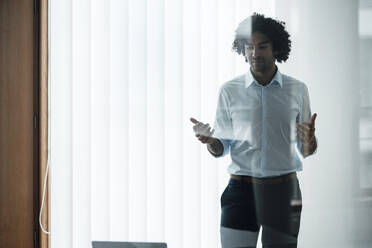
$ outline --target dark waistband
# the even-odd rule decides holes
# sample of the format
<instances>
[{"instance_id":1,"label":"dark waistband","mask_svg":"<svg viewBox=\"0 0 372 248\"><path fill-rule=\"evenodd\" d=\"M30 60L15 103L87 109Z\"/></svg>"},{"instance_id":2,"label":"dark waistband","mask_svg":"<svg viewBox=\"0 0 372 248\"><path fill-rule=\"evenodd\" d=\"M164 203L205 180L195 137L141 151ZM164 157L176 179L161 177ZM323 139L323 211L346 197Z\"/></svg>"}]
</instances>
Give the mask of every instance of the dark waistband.
<instances>
[{"instance_id":1,"label":"dark waistband","mask_svg":"<svg viewBox=\"0 0 372 248\"><path fill-rule=\"evenodd\" d=\"M262 178L253 177L249 176L237 175L231 174L230 177L236 180L242 180L246 182L249 182L261 184L275 184L284 182L296 177L296 172L293 172L291 173L279 176L274 177Z\"/></svg>"}]
</instances>

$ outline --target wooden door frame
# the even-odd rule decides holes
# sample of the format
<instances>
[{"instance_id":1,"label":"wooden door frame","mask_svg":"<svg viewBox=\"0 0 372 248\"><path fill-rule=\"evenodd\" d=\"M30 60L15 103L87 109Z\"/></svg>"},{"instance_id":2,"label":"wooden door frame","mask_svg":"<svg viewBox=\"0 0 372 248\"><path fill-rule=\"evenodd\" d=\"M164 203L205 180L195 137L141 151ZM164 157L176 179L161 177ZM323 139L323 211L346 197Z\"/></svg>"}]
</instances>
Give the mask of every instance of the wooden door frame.
<instances>
[{"instance_id":1,"label":"wooden door frame","mask_svg":"<svg viewBox=\"0 0 372 248\"><path fill-rule=\"evenodd\" d=\"M2 21L2 35L1 39L2 59L2 70L4 74L1 80L1 101L5 101L1 112L1 128L2 140L4 159L1 164L3 184L1 199L5 206L1 206L1 217L6 216L2 222L0 237L0 246L31 247L40 247L39 224L40 181L43 161L44 157L43 148L44 143L42 134L46 128L44 124L40 124L40 115L43 103L40 99L42 93L40 89L45 82L45 67L43 63L45 59L45 50L42 45L48 37L42 32L45 28L45 21L41 22L41 14L47 15L47 11L41 12L41 1L45 4L49 0L31 0L11 1L2 1L1 7Z\"/></svg>"},{"instance_id":2,"label":"wooden door frame","mask_svg":"<svg viewBox=\"0 0 372 248\"><path fill-rule=\"evenodd\" d=\"M38 146L39 150L39 159L38 183L37 188L38 186L39 197L37 202L40 210L42 202L44 186L44 179L46 175L46 170L48 159L48 55L48 0L36 0L38 3L34 5L40 15L38 15L39 25L39 33L37 37L39 37L38 46L39 56L38 54L39 60L38 62L39 66L39 80L38 78L39 86L37 89L39 96L39 104L38 108L39 114L39 142ZM50 231L50 210L49 179L45 191L45 196L42 217L42 226L48 231ZM50 236L41 231L39 224L39 213L37 214L38 220L38 230L40 230L38 234L40 248L46 248L50 247Z\"/></svg>"},{"instance_id":3,"label":"wooden door frame","mask_svg":"<svg viewBox=\"0 0 372 248\"><path fill-rule=\"evenodd\" d=\"M33 232L34 236L34 248L40 248L39 241L38 213L40 209L39 204L40 195L39 190L39 185L40 177L39 179L40 169L40 141L39 134L40 130L39 119L40 96L39 92L40 78L40 50L39 48L40 32L39 11L38 0L34 0L34 10L33 8L34 16L33 20L34 32L34 39L33 43L34 57L34 93L33 91L34 97L34 121L33 119L34 127L34 140L33 144L34 154L34 167L35 167L33 175L34 181L34 205L33 209L34 215L34 228Z\"/></svg>"}]
</instances>

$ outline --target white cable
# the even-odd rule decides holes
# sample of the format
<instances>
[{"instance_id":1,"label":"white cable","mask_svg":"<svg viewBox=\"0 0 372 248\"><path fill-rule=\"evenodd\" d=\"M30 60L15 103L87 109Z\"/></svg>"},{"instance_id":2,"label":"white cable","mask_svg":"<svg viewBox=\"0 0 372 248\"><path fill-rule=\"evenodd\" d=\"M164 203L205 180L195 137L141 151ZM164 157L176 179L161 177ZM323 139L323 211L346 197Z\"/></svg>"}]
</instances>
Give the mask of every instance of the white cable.
<instances>
[{"instance_id":1,"label":"white cable","mask_svg":"<svg viewBox=\"0 0 372 248\"><path fill-rule=\"evenodd\" d=\"M48 235L51 234L43 227L42 220L42 215L44 203L46 191L46 185L48 176L49 162L49 154L48 156L46 170L44 178L43 189L42 201L41 206L39 217L39 221L40 227L43 232Z\"/></svg>"}]
</instances>

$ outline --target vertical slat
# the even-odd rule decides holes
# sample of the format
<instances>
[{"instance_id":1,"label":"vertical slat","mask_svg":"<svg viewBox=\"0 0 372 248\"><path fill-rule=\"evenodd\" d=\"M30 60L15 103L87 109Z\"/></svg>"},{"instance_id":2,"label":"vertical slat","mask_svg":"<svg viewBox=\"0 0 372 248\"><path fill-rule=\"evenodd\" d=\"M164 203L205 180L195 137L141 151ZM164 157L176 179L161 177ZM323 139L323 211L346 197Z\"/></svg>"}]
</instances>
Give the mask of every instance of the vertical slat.
<instances>
[{"instance_id":1,"label":"vertical slat","mask_svg":"<svg viewBox=\"0 0 372 248\"><path fill-rule=\"evenodd\" d=\"M301 50L302 45L301 42L297 42L300 22L300 14L298 10L300 3L299 1L285 0L276 1L275 8L275 16L280 20L285 22L286 24L285 26L290 35L291 42L291 50L290 55L288 60L284 63L279 64L279 69L287 74L292 76L296 78L300 78L303 76L298 74L302 72L298 68L299 62L298 58L303 57L297 52Z\"/></svg>"},{"instance_id":2,"label":"vertical slat","mask_svg":"<svg viewBox=\"0 0 372 248\"><path fill-rule=\"evenodd\" d=\"M72 194L73 200L72 211L73 233L73 247L86 248L90 247L91 233L91 229L86 227L91 227L91 222L90 218L91 214L91 180L90 176L91 168L91 137L90 139L91 131L91 67L90 61L91 47L91 34L90 29L91 25L90 0L74 1L72 3L72 117L72 145L73 153L72 159L73 163L72 174L72 183L73 189Z\"/></svg>"},{"instance_id":3,"label":"vertical slat","mask_svg":"<svg viewBox=\"0 0 372 248\"><path fill-rule=\"evenodd\" d=\"M130 227L129 234L129 238L133 240L146 240L147 234L147 199L147 175L146 171L147 167L146 163L147 159L147 103L146 95L147 89L147 74L146 27L146 14L147 4L146 0L130 0L129 3L129 145L129 181L130 185L129 192L129 209L130 213L129 223Z\"/></svg>"},{"instance_id":4,"label":"vertical slat","mask_svg":"<svg viewBox=\"0 0 372 248\"><path fill-rule=\"evenodd\" d=\"M236 27L238 26L236 25L246 18L253 14L252 7L252 0L236 0L236 3L235 8L236 6L235 13L236 13L235 18L235 23Z\"/></svg>"},{"instance_id":5,"label":"vertical slat","mask_svg":"<svg viewBox=\"0 0 372 248\"><path fill-rule=\"evenodd\" d=\"M252 0L246 1L248 0L238 0L236 1L235 10L235 26L231 29L235 31L235 30L238 26L240 22L252 15L254 11L252 9ZM234 53L235 61L235 76L243 74L247 72L249 68L249 64L246 62L245 63L245 59L242 55L238 55L237 53ZM231 42L232 44L233 40L233 38Z\"/></svg>"},{"instance_id":6,"label":"vertical slat","mask_svg":"<svg viewBox=\"0 0 372 248\"><path fill-rule=\"evenodd\" d=\"M263 14L266 16L271 17L275 16L275 9L276 1L274 0L260 1L262 0L252 0L252 8L253 12L257 12L258 13Z\"/></svg>"},{"instance_id":7,"label":"vertical slat","mask_svg":"<svg viewBox=\"0 0 372 248\"><path fill-rule=\"evenodd\" d=\"M218 88L227 81L232 79L235 75L235 66L236 54L232 50L232 45L234 38L236 26L235 23L235 1L230 1L218 0L218 22L217 47L218 59L217 65L218 69L216 73L217 74ZM217 163L218 171L218 195L219 199L228 182L229 175L226 170L227 166L232 162L229 155L226 156L218 159ZM221 213L220 205L218 208L218 217ZM214 117L215 119L215 114L217 103L214 107ZM215 97L215 102L217 102L218 92ZM218 229L220 225L220 217L218 220Z\"/></svg>"},{"instance_id":8,"label":"vertical slat","mask_svg":"<svg viewBox=\"0 0 372 248\"><path fill-rule=\"evenodd\" d=\"M184 180L183 191L183 231L184 239L183 241L184 247L200 247L200 216L200 174L201 170L200 157L200 147L196 143L195 138L189 118L194 117L200 120L200 100L201 96L200 87L200 2L196 0L183 1L183 78L184 82L183 87L183 126L183 176Z\"/></svg>"},{"instance_id":9,"label":"vertical slat","mask_svg":"<svg viewBox=\"0 0 372 248\"><path fill-rule=\"evenodd\" d=\"M129 193L128 156L129 144L128 139L129 135L128 130L128 113L129 109L128 102L128 16L128 0L111 0L110 5L110 48L111 52L110 61L110 75L111 79L110 94L110 162L111 160L110 181L110 222L111 240L128 240L129 236Z\"/></svg>"},{"instance_id":10,"label":"vertical slat","mask_svg":"<svg viewBox=\"0 0 372 248\"><path fill-rule=\"evenodd\" d=\"M231 50L234 37L235 33L235 1L228 2L224 0L218 0L218 17L219 15L218 24L218 37L216 41L218 48L218 69L217 74L218 80L221 84L226 81L231 79L234 75L235 61L235 55Z\"/></svg>"},{"instance_id":11,"label":"vertical slat","mask_svg":"<svg viewBox=\"0 0 372 248\"><path fill-rule=\"evenodd\" d=\"M276 1L275 8L275 15L278 19L286 22L286 27L287 31L291 34L291 38L294 34L298 34L298 24L294 23L299 21L296 15L298 14L298 5L299 4L294 1L290 0L278 0L280 1Z\"/></svg>"},{"instance_id":12,"label":"vertical slat","mask_svg":"<svg viewBox=\"0 0 372 248\"><path fill-rule=\"evenodd\" d=\"M183 203L182 192L183 186L182 169L183 165L182 156L182 150L183 144L182 140L183 120L184 116L182 113L182 86L184 82L182 76L183 60L182 43L183 45L182 24L182 1L164 0L165 8L164 12L165 24L164 40L165 52L164 98L165 103L164 114L165 121L164 126L165 131L164 135L165 145L164 153L165 171L165 239L170 247L183 247L183 224L182 220L183 212Z\"/></svg>"},{"instance_id":13,"label":"vertical slat","mask_svg":"<svg viewBox=\"0 0 372 248\"><path fill-rule=\"evenodd\" d=\"M212 0L201 1L201 19L200 23L201 35L201 47L200 51L201 63L201 79L200 83L201 89L201 121L209 123L212 127L215 113L216 102L218 90L217 73L217 63L218 59L217 48L217 1ZM218 212L219 205L218 194L218 173L217 160L209 154L205 145L199 145L199 141L193 137L194 142L194 146L199 146L201 150L201 163L200 168L201 172L200 193L201 196L200 200L201 224L200 228L201 234L201 247L218 247L218 239L219 235L218 220L219 219Z\"/></svg>"},{"instance_id":14,"label":"vertical slat","mask_svg":"<svg viewBox=\"0 0 372 248\"><path fill-rule=\"evenodd\" d=\"M71 64L72 60L71 53L71 41L72 37L71 24L71 1L53 1L51 4L51 45L51 57L53 58L50 63L51 87L51 151L51 209L51 234L51 246L57 248L72 247L72 145L71 122L72 124L71 101L71 95L72 87L71 83L72 75L72 71Z\"/></svg>"},{"instance_id":15,"label":"vertical slat","mask_svg":"<svg viewBox=\"0 0 372 248\"><path fill-rule=\"evenodd\" d=\"M147 239L150 241L164 241L164 177L164 99L164 9L164 0L153 0L148 1L147 14L147 44L147 91L143 93L147 100L147 192L147 232L148 234Z\"/></svg>"},{"instance_id":16,"label":"vertical slat","mask_svg":"<svg viewBox=\"0 0 372 248\"><path fill-rule=\"evenodd\" d=\"M103 0L92 0L91 5L91 21L92 25L91 32L91 109L91 144L92 154L91 158L92 192L91 202L92 220L92 239L97 240L108 240L110 231L109 215L110 203L110 114L110 54L109 39L110 35L109 24L109 1Z\"/></svg>"}]
</instances>

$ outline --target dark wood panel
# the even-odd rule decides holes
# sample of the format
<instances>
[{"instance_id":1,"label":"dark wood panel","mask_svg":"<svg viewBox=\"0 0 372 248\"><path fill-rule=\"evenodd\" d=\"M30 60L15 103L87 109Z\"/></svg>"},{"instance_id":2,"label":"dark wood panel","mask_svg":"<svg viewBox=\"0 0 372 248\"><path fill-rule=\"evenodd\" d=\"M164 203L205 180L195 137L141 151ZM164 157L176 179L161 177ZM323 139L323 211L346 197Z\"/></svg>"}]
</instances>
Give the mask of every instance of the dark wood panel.
<instances>
[{"instance_id":1,"label":"dark wood panel","mask_svg":"<svg viewBox=\"0 0 372 248\"><path fill-rule=\"evenodd\" d=\"M34 0L0 0L0 7L0 80L0 247L25 248L34 248L34 232L36 224L37 203L34 202L38 196L38 191L34 189L38 182L36 177L38 172L37 167L38 156L36 155L38 142L37 131L34 127L33 118L37 104L37 80L38 76L37 69L38 65L37 52L37 35L35 27Z\"/></svg>"}]
</instances>

